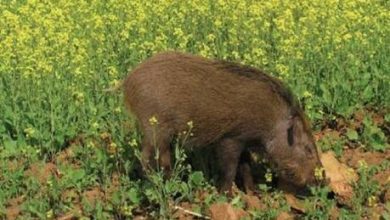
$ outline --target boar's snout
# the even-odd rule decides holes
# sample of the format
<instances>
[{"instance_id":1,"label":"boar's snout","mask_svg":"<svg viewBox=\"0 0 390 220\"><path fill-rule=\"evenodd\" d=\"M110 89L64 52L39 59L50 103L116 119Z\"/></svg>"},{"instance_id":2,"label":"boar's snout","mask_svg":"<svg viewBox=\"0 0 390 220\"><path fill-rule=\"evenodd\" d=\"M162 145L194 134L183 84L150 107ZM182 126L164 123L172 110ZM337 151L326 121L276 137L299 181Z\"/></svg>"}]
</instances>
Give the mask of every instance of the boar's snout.
<instances>
[{"instance_id":1,"label":"boar's snout","mask_svg":"<svg viewBox=\"0 0 390 220\"><path fill-rule=\"evenodd\" d=\"M279 169L277 169L279 176L283 181L288 183L291 184L297 188L303 188L307 186L312 186L316 185L321 184L322 180L316 176L316 174L320 168L320 166L316 163L295 163L295 162L290 164L290 166L284 167L279 167Z\"/></svg>"},{"instance_id":2,"label":"boar's snout","mask_svg":"<svg viewBox=\"0 0 390 220\"><path fill-rule=\"evenodd\" d=\"M310 187L315 186L323 186L329 183L325 177L325 172L320 163L316 163L316 166L310 165L306 165L314 168L307 168L309 167L303 168L303 167L292 170L292 169L284 171L280 171L280 176L279 183L282 189L295 194L298 196L306 196L311 195Z\"/></svg>"}]
</instances>

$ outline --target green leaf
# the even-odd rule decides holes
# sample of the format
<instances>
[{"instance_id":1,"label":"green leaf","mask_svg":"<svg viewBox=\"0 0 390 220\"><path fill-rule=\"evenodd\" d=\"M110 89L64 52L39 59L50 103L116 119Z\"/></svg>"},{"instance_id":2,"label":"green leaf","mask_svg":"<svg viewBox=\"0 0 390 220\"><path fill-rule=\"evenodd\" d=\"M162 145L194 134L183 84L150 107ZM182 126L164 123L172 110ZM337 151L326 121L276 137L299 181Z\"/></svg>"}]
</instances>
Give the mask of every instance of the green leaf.
<instances>
[{"instance_id":1,"label":"green leaf","mask_svg":"<svg viewBox=\"0 0 390 220\"><path fill-rule=\"evenodd\" d=\"M390 113L389 113L385 115L384 118L386 122L390 122Z\"/></svg>"},{"instance_id":2,"label":"green leaf","mask_svg":"<svg viewBox=\"0 0 390 220\"><path fill-rule=\"evenodd\" d=\"M238 204L239 204L239 203L241 199L241 197L240 196L236 196L236 197L232 199L231 204L234 206Z\"/></svg>"},{"instance_id":3,"label":"green leaf","mask_svg":"<svg viewBox=\"0 0 390 220\"><path fill-rule=\"evenodd\" d=\"M384 151L386 148L384 144L380 143L372 142L374 143L370 143L371 146L373 150L378 151Z\"/></svg>"},{"instance_id":4,"label":"green leaf","mask_svg":"<svg viewBox=\"0 0 390 220\"><path fill-rule=\"evenodd\" d=\"M329 91L329 90L326 85L322 83L321 85L320 83L320 88L322 91L322 96L324 103L330 105L332 102L332 97Z\"/></svg>"},{"instance_id":5,"label":"green leaf","mask_svg":"<svg viewBox=\"0 0 390 220\"><path fill-rule=\"evenodd\" d=\"M190 179L191 183L195 186L201 186L204 181L204 177L202 172L198 171L197 171L193 173L192 173L190 177Z\"/></svg>"},{"instance_id":6,"label":"green leaf","mask_svg":"<svg viewBox=\"0 0 390 220\"><path fill-rule=\"evenodd\" d=\"M128 191L128 195L131 202L137 205L138 204L140 203L140 199L138 189L134 188L132 188Z\"/></svg>"},{"instance_id":7,"label":"green leaf","mask_svg":"<svg viewBox=\"0 0 390 220\"><path fill-rule=\"evenodd\" d=\"M6 132L6 126L5 128L4 124L1 123L0 126L0 134L2 134Z\"/></svg>"},{"instance_id":8,"label":"green leaf","mask_svg":"<svg viewBox=\"0 0 390 220\"><path fill-rule=\"evenodd\" d=\"M348 129L346 135L347 136L349 140L358 140L359 136L356 130L352 129Z\"/></svg>"},{"instance_id":9,"label":"green leaf","mask_svg":"<svg viewBox=\"0 0 390 220\"><path fill-rule=\"evenodd\" d=\"M84 178L86 174L84 170L80 169L81 170L77 170L73 171L72 176L71 174L71 178L74 180L72 181L78 182L80 180L84 179Z\"/></svg>"},{"instance_id":10,"label":"green leaf","mask_svg":"<svg viewBox=\"0 0 390 220\"><path fill-rule=\"evenodd\" d=\"M115 205L119 205L121 202L121 198L120 193L121 192L117 191L113 193L111 198L111 202Z\"/></svg>"},{"instance_id":11,"label":"green leaf","mask_svg":"<svg viewBox=\"0 0 390 220\"><path fill-rule=\"evenodd\" d=\"M4 152L3 152L5 156L6 157L10 156L14 156L18 154L17 143L17 141L10 140L6 140L6 142L5 140L3 144L4 146Z\"/></svg>"},{"instance_id":12,"label":"green leaf","mask_svg":"<svg viewBox=\"0 0 390 220\"><path fill-rule=\"evenodd\" d=\"M8 140L6 141L4 141L4 146L6 150L12 152L16 150L17 142L18 141Z\"/></svg>"},{"instance_id":13,"label":"green leaf","mask_svg":"<svg viewBox=\"0 0 390 220\"><path fill-rule=\"evenodd\" d=\"M364 89L363 94L363 98L368 99L372 98L374 96L373 89L372 87L368 86Z\"/></svg>"}]
</instances>

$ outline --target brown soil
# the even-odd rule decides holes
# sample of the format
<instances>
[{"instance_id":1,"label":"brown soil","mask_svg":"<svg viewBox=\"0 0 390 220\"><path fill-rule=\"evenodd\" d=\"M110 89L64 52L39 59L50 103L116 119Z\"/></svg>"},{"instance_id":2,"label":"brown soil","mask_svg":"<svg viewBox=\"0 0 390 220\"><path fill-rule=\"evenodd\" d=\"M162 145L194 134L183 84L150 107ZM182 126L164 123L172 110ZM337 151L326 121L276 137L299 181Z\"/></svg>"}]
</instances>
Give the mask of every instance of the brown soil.
<instances>
[{"instance_id":1,"label":"brown soil","mask_svg":"<svg viewBox=\"0 0 390 220\"><path fill-rule=\"evenodd\" d=\"M291 214L287 212L282 212L277 216L276 220L292 220L294 219L294 215Z\"/></svg>"},{"instance_id":2,"label":"brown soil","mask_svg":"<svg viewBox=\"0 0 390 220\"><path fill-rule=\"evenodd\" d=\"M242 198L246 205L246 210L266 210L267 207L266 206L259 198L258 196L250 195L245 195L244 193L243 198Z\"/></svg>"},{"instance_id":3,"label":"brown soil","mask_svg":"<svg viewBox=\"0 0 390 220\"><path fill-rule=\"evenodd\" d=\"M77 193L75 189L67 189L62 192L61 197L63 201L69 202L74 204L75 203L79 203L80 201L80 197L79 193Z\"/></svg>"},{"instance_id":4,"label":"brown soil","mask_svg":"<svg viewBox=\"0 0 390 220\"><path fill-rule=\"evenodd\" d=\"M61 177L61 174L57 167L54 163L48 163L44 164L40 163L34 163L30 165L29 169L25 171L25 176L32 177L36 178L41 184L45 184L48 180L50 176Z\"/></svg>"},{"instance_id":5,"label":"brown soil","mask_svg":"<svg viewBox=\"0 0 390 220\"><path fill-rule=\"evenodd\" d=\"M389 185L390 187L390 169L387 170L379 172L375 175L373 177L381 186L382 187L386 185Z\"/></svg>"},{"instance_id":6,"label":"brown soil","mask_svg":"<svg viewBox=\"0 0 390 220\"><path fill-rule=\"evenodd\" d=\"M6 209L6 216L8 220L13 220L15 219L20 215L21 211L20 207L18 206L11 206Z\"/></svg>"},{"instance_id":7,"label":"brown soil","mask_svg":"<svg viewBox=\"0 0 390 220\"><path fill-rule=\"evenodd\" d=\"M21 205L24 200L24 196L20 196L9 200L7 204L6 212L6 216L8 220L12 220L17 219L21 212L20 203Z\"/></svg>"},{"instance_id":8,"label":"brown soil","mask_svg":"<svg viewBox=\"0 0 390 220\"><path fill-rule=\"evenodd\" d=\"M22 167L24 162L25 162L25 159L23 158L21 159L14 159L7 162L8 166L7 166L10 171L12 172L16 171Z\"/></svg>"},{"instance_id":9,"label":"brown soil","mask_svg":"<svg viewBox=\"0 0 390 220\"><path fill-rule=\"evenodd\" d=\"M249 217L249 214L245 211L242 209L238 208L234 208L231 204L227 203L215 203L210 206L209 210L211 218L211 219L216 220L238 220L245 217Z\"/></svg>"},{"instance_id":10,"label":"brown soil","mask_svg":"<svg viewBox=\"0 0 390 220\"><path fill-rule=\"evenodd\" d=\"M368 165L378 165L382 163L386 160L390 160L390 149L383 153L381 152L366 152L361 148L357 148L359 149L346 149L343 154L341 158L341 162L345 163L349 166L356 169L359 167L359 161L360 161L364 160L367 164Z\"/></svg>"},{"instance_id":11,"label":"brown soil","mask_svg":"<svg viewBox=\"0 0 390 220\"><path fill-rule=\"evenodd\" d=\"M325 129L318 132L315 132L314 135L315 140L318 141L324 137L325 136L331 137L332 139L336 139L340 138L341 135L339 131L337 130L335 130L328 128Z\"/></svg>"},{"instance_id":12,"label":"brown soil","mask_svg":"<svg viewBox=\"0 0 390 220\"><path fill-rule=\"evenodd\" d=\"M385 190L384 191L382 197L382 202L385 204L389 202L390 202L390 186Z\"/></svg>"},{"instance_id":13,"label":"brown soil","mask_svg":"<svg viewBox=\"0 0 390 220\"><path fill-rule=\"evenodd\" d=\"M120 177L119 173L116 173L116 172L112 174L111 179L111 183L107 189L105 190L106 196L106 197L110 197L113 193L119 191L120 189Z\"/></svg>"},{"instance_id":14,"label":"brown soil","mask_svg":"<svg viewBox=\"0 0 390 220\"><path fill-rule=\"evenodd\" d=\"M285 194L285 197L288 205L294 210L300 213L305 213L305 210L303 201L300 200L295 197L294 195L290 194Z\"/></svg>"},{"instance_id":15,"label":"brown soil","mask_svg":"<svg viewBox=\"0 0 390 220\"><path fill-rule=\"evenodd\" d=\"M196 219L196 214L200 214L198 213L191 214L194 205L190 203L186 202L184 202L180 204L180 206L173 207L174 210L173 215L173 219L184 220L189 220Z\"/></svg>"},{"instance_id":16,"label":"brown soil","mask_svg":"<svg viewBox=\"0 0 390 220\"><path fill-rule=\"evenodd\" d=\"M371 208L367 214L367 219L374 220L380 220L385 218L382 218L382 216L385 210L385 207L381 204L376 204L375 206Z\"/></svg>"},{"instance_id":17,"label":"brown soil","mask_svg":"<svg viewBox=\"0 0 390 220\"><path fill-rule=\"evenodd\" d=\"M98 201L103 201L103 200L105 197L104 193L101 188L97 187L95 187L83 192L82 195L82 199L84 199L93 207L95 206Z\"/></svg>"}]
</instances>

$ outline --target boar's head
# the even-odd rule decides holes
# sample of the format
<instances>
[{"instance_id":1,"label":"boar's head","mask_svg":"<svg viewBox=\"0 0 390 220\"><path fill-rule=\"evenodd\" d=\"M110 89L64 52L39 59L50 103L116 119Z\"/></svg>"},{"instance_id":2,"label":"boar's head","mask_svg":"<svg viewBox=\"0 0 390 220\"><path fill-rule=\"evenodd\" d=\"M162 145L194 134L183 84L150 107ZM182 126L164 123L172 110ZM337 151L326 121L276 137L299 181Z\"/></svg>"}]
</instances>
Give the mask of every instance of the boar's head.
<instances>
[{"instance_id":1,"label":"boar's head","mask_svg":"<svg viewBox=\"0 0 390 220\"><path fill-rule=\"evenodd\" d=\"M321 168L322 166L312 133L310 127L307 122L305 117L301 114L298 114L287 119L277 124L275 128L275 132L273 138L266 147L267 154L271 164L278 175L283 181L293 185L294 186L300 188L318 183L315 173L316 169Z\"/></svg>"}]
</instances>

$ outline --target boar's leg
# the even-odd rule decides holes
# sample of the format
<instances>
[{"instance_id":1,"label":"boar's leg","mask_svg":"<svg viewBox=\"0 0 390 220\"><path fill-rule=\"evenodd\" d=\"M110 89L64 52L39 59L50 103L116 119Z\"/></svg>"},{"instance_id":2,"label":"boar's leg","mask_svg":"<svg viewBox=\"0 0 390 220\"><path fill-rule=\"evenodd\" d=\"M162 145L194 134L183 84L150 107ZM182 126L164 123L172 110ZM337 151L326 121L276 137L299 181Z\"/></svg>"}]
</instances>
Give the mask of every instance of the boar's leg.
<instances>
[{"instance_id":1,"label":"boar's leg","mask_svg":"<svg viewBox=\"0 0 390 220\"><path fill-rule=\"evenodd\" d=\"M153 158L154 147L153 146L146 136L142 138L141 147L142 145L142 151L141 160L142 166L145 171L147 171L150 169L151 169L155 168L156 164L153 162L155 162Z\"/></svg>"},{"instance_id":2,"label":"boar's leg","mask_svg":"<svg viewBox=\"0 0 390 220\"><path fill-rule=\"evenodd\" d=\"M243 163L239 165L239 172L243 182L243 187L246 193L251 194L255 190L255 186L249 163Z\"/></svg>"},{"instance_id":3,"label":"boar's leg","mask_svg":"<svg viewBox=\"0 0 390 220\"><path fill-rule=\"evenodd\" d=\"M242 182L242 186L244 189L246 193L250 194L255 190L255 186L251 170L251 165L250 167L251 159L250 153L248 150L244 150L244 151L241 155L237 176L239 177Z\"/></svg>"},{"instance_id":4,"label":"boar's leg","mask_svg":"<svg viewBox=\"0 0 390 220\"><path fill-rule=\"evenodd\" d=\"M151 169L161 168L165 172L166 176L170 176L171 166L170 137L167 132L160 132L157 134L153 135L153 132L145 132L144 136L142 140L142 161L141 161L143 168L147 171Z\"/></svg>"},{"instance_id":5,"label":"boar's leg","mask_svg":"<svg viewBox=\"0 0 390 220\"><path fill-rule=\"evenodd\" d=\"M221 179L221 183L219 189L222 193L227 191L230 192L232 187L233 182L235 179L240 158L243 148L242 144L238 141L228 138L229 139L224 139L218 144L216 153L218 158L220 168L222 175Z\"/></svg>"},{"instance_id":6,"label":"boar's leg","mask_svg":"<svg viewBox=\"0 0 390 220\"><path fill-rule=\"evenodd\" d=\"M159 146L160 151L159 164L161 168L162 168L166 175L166 176L170 177L171 175L171 156L170 141L169 139L165 139L162 141L158 143L162 144Z\"/></svg>"}]
</instances>

